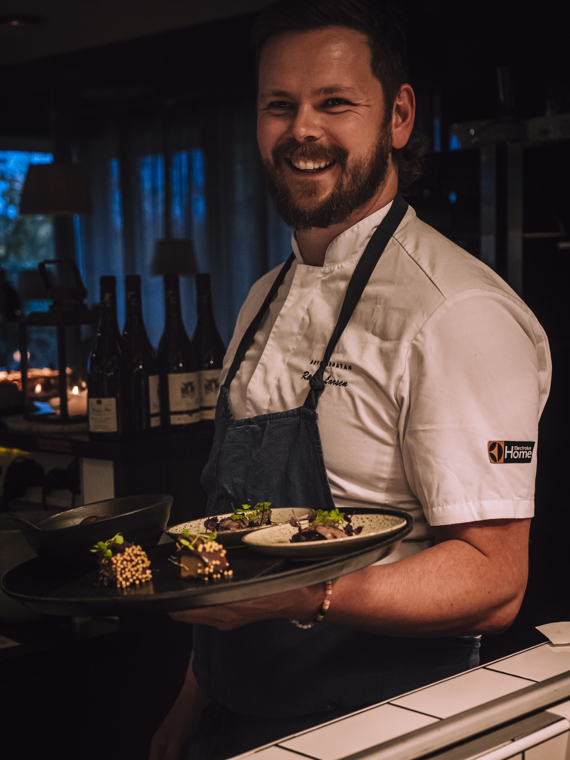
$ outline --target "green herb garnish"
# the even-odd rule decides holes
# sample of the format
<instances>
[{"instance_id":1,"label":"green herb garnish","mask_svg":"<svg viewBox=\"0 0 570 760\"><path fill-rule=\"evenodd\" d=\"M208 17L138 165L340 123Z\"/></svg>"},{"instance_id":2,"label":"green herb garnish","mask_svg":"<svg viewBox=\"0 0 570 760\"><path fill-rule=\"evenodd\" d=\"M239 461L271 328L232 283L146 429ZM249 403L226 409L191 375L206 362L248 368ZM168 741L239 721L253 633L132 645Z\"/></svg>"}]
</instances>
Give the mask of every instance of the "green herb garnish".
<instances>
[{"instance_id":1,"label":"green herb garnish","mask_svg":"<svg viewBox=\"0 0 570 760\"><path fill-rule=\"evenodd\" d=\"M242 504L242 506L234 510L234 512L231 516L232 520L236 521L244 519L249 521L263 518L264 515L270 511L271 502L259 502L253 507L249 504Z\"/></svg>"},{"instance_id":2,"label":"green herb garnish","mask_svg":"<svg viewBox=\"0 0 570 760\"><path fill-rule=\"evenodd\" d=\"M206 543L215 540L217 536L217 532L213 532L206 534L194 535L193 539L189 540L190 535L191 535L188 529L184 529L178 539L178 543L183 546L193 551L195 550L195 545L199 538L203 543Z\"/></svg>"},{"instance_id":3,"label":"green herb garnish","mask_svg":"<svg viewBox=\"0 0 570 760\"><path fill-rule=\"evenodd\" d=\"M112 538L106 541L100 541L96 543L90 551L93 553L101 553L104 557L108 558L112 558L113 554L111 550L110 545L113 543L120 545L124 542L124 538L120 532Z\"/></svg>"},{"instance_id":4,"label":"green herb garnish","mask_svg":"<svg viewBox=\"0 0 570 760\"><path fill-rule=\"evenodd\" d=\"M324 510L316 510L314 514L310 519L311 524L319 524L331 527L340 527L346 520L345 515L336 508L333 510L328 511Z\"/></svg>"}]
</instances>

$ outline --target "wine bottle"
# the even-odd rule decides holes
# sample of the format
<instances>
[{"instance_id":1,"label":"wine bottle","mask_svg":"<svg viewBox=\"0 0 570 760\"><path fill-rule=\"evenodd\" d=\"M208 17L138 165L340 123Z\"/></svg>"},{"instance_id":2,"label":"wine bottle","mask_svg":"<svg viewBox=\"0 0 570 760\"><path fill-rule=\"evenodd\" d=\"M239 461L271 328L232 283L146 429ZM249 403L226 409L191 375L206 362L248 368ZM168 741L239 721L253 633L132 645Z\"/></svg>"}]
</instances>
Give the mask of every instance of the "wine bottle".
<instances>
[{"instance_id":1,"label":"wine bottle","mask_svg":"<svg viewBox=\"0 0 570 760\"><path fill-rule=\"evenodd\" d=\"M160 426L160 404L158 366L156 356L147 334L143 320L141 292L141 279L139 275L127 275L125 279L126 293L126 317L122 337L124 352L124 362L128 385L128 429L131 434L147 433L152 429Z\"/></svg>"},{"instance_id":2,"label":"wine bottle","mask_svg":"<svg viewBox=\"0 0 570 760\"><path fill-rule=\"evenodd\" d=\"M88 428L91 439L115 439L125 434L125 403L126 393L122 343L117 322L116 299L116 279L112 276L101 276L100 281L100 317L97 336L88 363Z\"/></svg>"},{"instance_id":3,"label":"wine bottle","mask_svg":"<svg viewBox=\"0 0 570 760\"><path fill-rule=\"evenodd\" d=\"M197 322L192 340L196 350L200 366L199 375L200 399L200 417L204 420L214 420L219 387L219 381L226 349L217 329L214 318L209 274L196 274L197 311Z\"/></svg>"},{"instance_id":4,"label":"wine bottle","mask_svg":"<svg viewBox=\"0 0 570 760\"><path fill-rule=\"evenodd\" d=\"M159 343L158 354L162 416L164 426L190 426L199 421L199 391L198 364L194 348L184 326L181 311L179 281L178 275L164 275L165 299L165 328Z\"/></svg>"}]
</instances>

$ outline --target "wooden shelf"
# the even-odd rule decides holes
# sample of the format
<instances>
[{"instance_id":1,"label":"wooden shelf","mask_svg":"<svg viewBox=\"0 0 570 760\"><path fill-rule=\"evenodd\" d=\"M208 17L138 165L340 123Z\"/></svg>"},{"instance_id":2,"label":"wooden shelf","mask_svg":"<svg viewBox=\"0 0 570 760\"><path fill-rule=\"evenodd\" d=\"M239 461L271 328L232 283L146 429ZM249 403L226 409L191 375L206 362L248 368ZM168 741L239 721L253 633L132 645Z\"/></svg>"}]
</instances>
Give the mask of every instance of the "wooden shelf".
<instances>
[{"instance_id":1,"label":"wooden shelf","mask_svg":"<svg viewBox=\"0 0 570 760\"><path fill-rule=\"evenodd\" d=\"M213 437L213 423L199 422L189 431L171 430L143 436L126 437L115 441L92 441L87 433L71 433L50 432L50 427L47 422L43 431L38 431L36 425L34 430L29 432L16 431L7 429L5 423L0 430L0 446L21 449L27 451L47 451L84 457L116 461L144 456L160 449L164 454L179 452L182 448L185 452L192 453L202 451L204 447L210 448Z\"/></svg>"},{"instance_id":2,"label":"wooden shelf","mask_svg":"<svg viewBox=\"0 0 570 760\"><path fill-rule=\"evenodd\" d=\"M87 433L50 433L48 423L45 431L26 432L9 430L4 426L0 431L0 446L31 452L50 452L83 458L109 461L113 463L113 486L115 497L148 493L169 493L174 497L170 520L170 525L202 517L205 513L207 499L200 482L201 473L207 461L212 444L214 432L214 422L199 422L189 431L175 430L114 441L90 441Z\"/></svg>"}]
</instances>

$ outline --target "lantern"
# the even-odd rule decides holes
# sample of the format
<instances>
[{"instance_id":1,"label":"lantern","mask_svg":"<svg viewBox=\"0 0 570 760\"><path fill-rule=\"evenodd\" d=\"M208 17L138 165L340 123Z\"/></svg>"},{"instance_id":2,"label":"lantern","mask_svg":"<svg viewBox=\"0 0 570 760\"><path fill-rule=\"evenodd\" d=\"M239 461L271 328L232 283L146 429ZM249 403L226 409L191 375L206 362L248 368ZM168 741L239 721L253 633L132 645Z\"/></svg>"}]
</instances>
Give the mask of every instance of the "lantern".
<instances>
[{"instance_id":1,"label":"lantern","mask_svg":"<svg viewBox=\"0 0 570 760\"><path fill-rule=\"evenodd\" d=\"M52 301L48 311L31 313L22 319L20 326L20 363L24 404L24 414L26 418L48 423L86 422L87 416L87 360L98 315L97 311L88 307L84 300L88 296L76 263L70 260L48 260L40 263L38 269L48 297Z\"/></svg>"}]
</instances>

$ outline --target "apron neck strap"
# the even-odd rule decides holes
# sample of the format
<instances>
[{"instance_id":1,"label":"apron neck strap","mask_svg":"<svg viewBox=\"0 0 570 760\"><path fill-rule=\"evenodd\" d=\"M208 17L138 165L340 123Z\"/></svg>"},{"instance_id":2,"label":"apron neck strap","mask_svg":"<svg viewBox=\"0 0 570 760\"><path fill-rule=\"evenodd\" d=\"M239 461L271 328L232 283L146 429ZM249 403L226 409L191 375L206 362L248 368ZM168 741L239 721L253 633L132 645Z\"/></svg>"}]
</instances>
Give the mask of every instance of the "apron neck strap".
<instances>
[{"instance_id":1,"label":"apron neck strap","mask_svg":"<svg viewBox=\"0 0 570 760\"><path fill-rule=\"evenodd\" d=\"M232 363L222 387L229 389L230 384L234 378L245 357L247 351L253 343L255 336L262 321L294 260L295 256L292 252L290 256L284 263L264 301L240 342Z\"/></svg>"},{"instance_id":2,"label":"apron neck strap","mask_svg":"<svg viewBox=\"0 0 570 760\"><path fill-rule=\"evenodd\" d=\"M309 378L310 388L304 406L311 409L316 409L319 398L325 387L323 376L331 356L360 299L363 292L386 246L398 227L408 208L408 204L400 195L396 195L391 207L383 220L373 234L355 269L347 289L338 319L318 370ZM228 389L244 359L247 351L253 343L255 336L270 305L283 282L295 258L293 252L282 267L264 301L242 338L222 387Z\"/></svg>"},{"instance_id":3,"label":"apron neck strap","mask_svg":"<svg viewBox=\"0 0 570 760\"><path fill-rule=\"evenodd\" d=\"M362 294L383 252L405 215L408 208L406 201L398 193L395 197L390 209L371 237L357 265L347 288L339 316L322 360L318 369L309 379L310 389L305 401L304 406L311 409L316 409L320 397L325 387L323 375L334 350L359 301Z\"/></svg>"}]
</instances>

